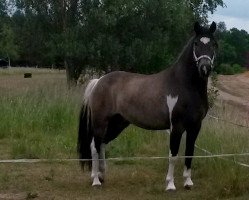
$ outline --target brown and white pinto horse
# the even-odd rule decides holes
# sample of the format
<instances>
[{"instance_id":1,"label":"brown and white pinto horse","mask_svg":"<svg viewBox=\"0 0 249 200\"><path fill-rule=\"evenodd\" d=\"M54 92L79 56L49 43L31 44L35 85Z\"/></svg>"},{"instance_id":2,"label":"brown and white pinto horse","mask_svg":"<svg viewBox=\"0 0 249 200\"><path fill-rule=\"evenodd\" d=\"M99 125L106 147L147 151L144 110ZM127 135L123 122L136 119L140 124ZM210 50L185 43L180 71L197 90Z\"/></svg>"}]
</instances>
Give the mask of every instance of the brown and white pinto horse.
<instances>
[{"instance_id":1,"label":"brown and white pinto horse","mask_svg":"<svg viewBox=\"0 0 249 200\"><path fill-rule=\"evenodd\" d=\"M166 190L175 190L174 177L174 168L182 135L186 130L186 156L193 156L195 142L201 127L202 122L208 110L208 104L207 87L208 77L213 67L217 44L213 35L216 29L216 24L213 22L209 28L204 28L197 22L194 26L195 34L189 41L181 53L173 66L156 74L146 75L119 71L110 73L100 78L90 81L85 91L84 98L84 104L81 111L78 138L78 150L80 159L91 159L93 186L100 185L104 178L106 164L105 161L105 145L117 137L130 123L145 129L156 130L170 129L170 155L168 172L166 178ZM190 188L193 184L191 177L191 166L192 158L190 157L185 159L185 165L183 174L184 180L184 188ZM82 165L88 161L81 160Z\"/></svg>"}]
</instances>

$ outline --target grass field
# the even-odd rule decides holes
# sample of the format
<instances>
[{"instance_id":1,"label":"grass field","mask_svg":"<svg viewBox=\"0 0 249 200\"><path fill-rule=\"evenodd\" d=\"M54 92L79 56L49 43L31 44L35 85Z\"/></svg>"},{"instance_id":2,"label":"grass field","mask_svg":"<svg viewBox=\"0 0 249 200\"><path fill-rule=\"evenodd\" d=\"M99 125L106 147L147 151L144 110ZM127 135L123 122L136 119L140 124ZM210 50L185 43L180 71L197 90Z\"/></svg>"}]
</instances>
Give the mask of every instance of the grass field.
<instances>
[{"instance_id":1,"label":"grass field","mask_svg":"<svg viewBox=\"0 0 249 200\"><path fill-rule=\"evenodd\" d=\"M231 157L226 160L215 158L195 158L193 162L193 180L195 185L191 191L183 190L183 160L179 159L175 172L177 192L165 192L165 175L167 168L167 160L154 160L108 161L108 168L106 181L102 188L92 188L88 172L82 172L77 162L17 163L0 163L0 199L79 199L90 200L101 199L105 200L113 199L117 200L130 199L172 199L176 200L209 199L249 199L249 168L238 165L233 161L237 161L249 164L248 157ZM66 85L65 71L38 69L7 69L0 71L0 159L37 158L77 158L76 147L78 117L83 91L81 86L69 91ZM168 156L168 135L163 131L146 131L130 125L123 134L109 145L107 151L107 157L154 156ZM207 118L204 122L202 130L198 138L197 145L215 154L232 153L242 153L249 152L249 130ZM223 105L212 108L212 114L241 124L248 125L248 119L241 119L236 109L229 106ZM23 73L31 71L33 75L31 79L23 79ZM203 151L196 149L196 155L206 155ZM180 154L184 153L185 148L181 147Z\"/></svg>"}]
</instances>

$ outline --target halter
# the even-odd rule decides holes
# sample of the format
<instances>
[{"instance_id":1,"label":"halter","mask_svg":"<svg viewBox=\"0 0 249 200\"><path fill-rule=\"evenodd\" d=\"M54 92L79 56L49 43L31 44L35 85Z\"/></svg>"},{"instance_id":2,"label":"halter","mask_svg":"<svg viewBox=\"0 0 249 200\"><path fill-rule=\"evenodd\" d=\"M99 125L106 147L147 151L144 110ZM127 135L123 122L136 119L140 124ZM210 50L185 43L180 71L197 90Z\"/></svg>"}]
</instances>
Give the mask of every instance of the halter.
<instances>
[{"instance_id":1,"label":"halter","mask_svg":"<svg viewBox=\"0 0 249 200\"><path fill-rule=\"evenodd\" d=\"M198 57L196 56L195 49L195 45L193 49L193 55L196 63L198 66L199 61L203 58L208 58L206 59L210 60L212 69L213 67L213 65L215 57L215 51L212 59L210 56L206 55L202 55Z\"/></svg>"}]
</instances>

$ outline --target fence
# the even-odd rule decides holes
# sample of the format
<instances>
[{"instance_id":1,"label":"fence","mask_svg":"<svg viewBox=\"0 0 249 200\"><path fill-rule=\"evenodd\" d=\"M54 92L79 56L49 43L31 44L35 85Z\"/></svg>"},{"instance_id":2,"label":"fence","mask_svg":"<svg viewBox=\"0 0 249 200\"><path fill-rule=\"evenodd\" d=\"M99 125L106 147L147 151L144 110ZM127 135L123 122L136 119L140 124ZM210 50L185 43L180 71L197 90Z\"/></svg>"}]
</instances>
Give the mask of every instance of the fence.
<instances>
[{"instance_id":1,"label":"fence","mask_svg":"<svg viewBox=\"0 0 249 200\"><path fill-rule=\"evenodd\" d=\"M241 166L249 168L249 165L234 160L226 159L229 157L248 156L249 156L249 153L244 153L224 154L212 154L211 152L196 145L195 146L196 148L202 151L208 155L183 156L179 156L177 157L181 159L188 158L218 158L233 162ZM93 159L7 159L5 160L0 160L0 163L36 163L55 162L65 162L86 161L90 161ZM115 161L134 160L152 160L165 159L169 159L169 156L154 156L152 157L127 157L107 158L104 160L109 161ZM232 125L249 129L249 126L247 126L228 121L208 114L207 116L212 119L214 119L218 121L220 121L231 124Z\"/></svg>"}]
</instances>

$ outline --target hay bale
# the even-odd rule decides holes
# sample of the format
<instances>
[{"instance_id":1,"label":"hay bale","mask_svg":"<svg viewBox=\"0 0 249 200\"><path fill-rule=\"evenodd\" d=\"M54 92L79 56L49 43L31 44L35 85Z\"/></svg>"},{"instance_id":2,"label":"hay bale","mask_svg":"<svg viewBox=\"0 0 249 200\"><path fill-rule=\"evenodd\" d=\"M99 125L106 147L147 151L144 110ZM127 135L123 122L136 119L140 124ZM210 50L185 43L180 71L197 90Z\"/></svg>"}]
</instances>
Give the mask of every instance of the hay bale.
<instances>
[{"instance_id":1,"label":"hay bale","mask_svg":"<svg viewBox=\"0 0 249 200\"><path fill-rule=\"evenodd\" d=\"M32 73L24 73L24 78L32 78Z\"/></svg>"}]
</instances>

